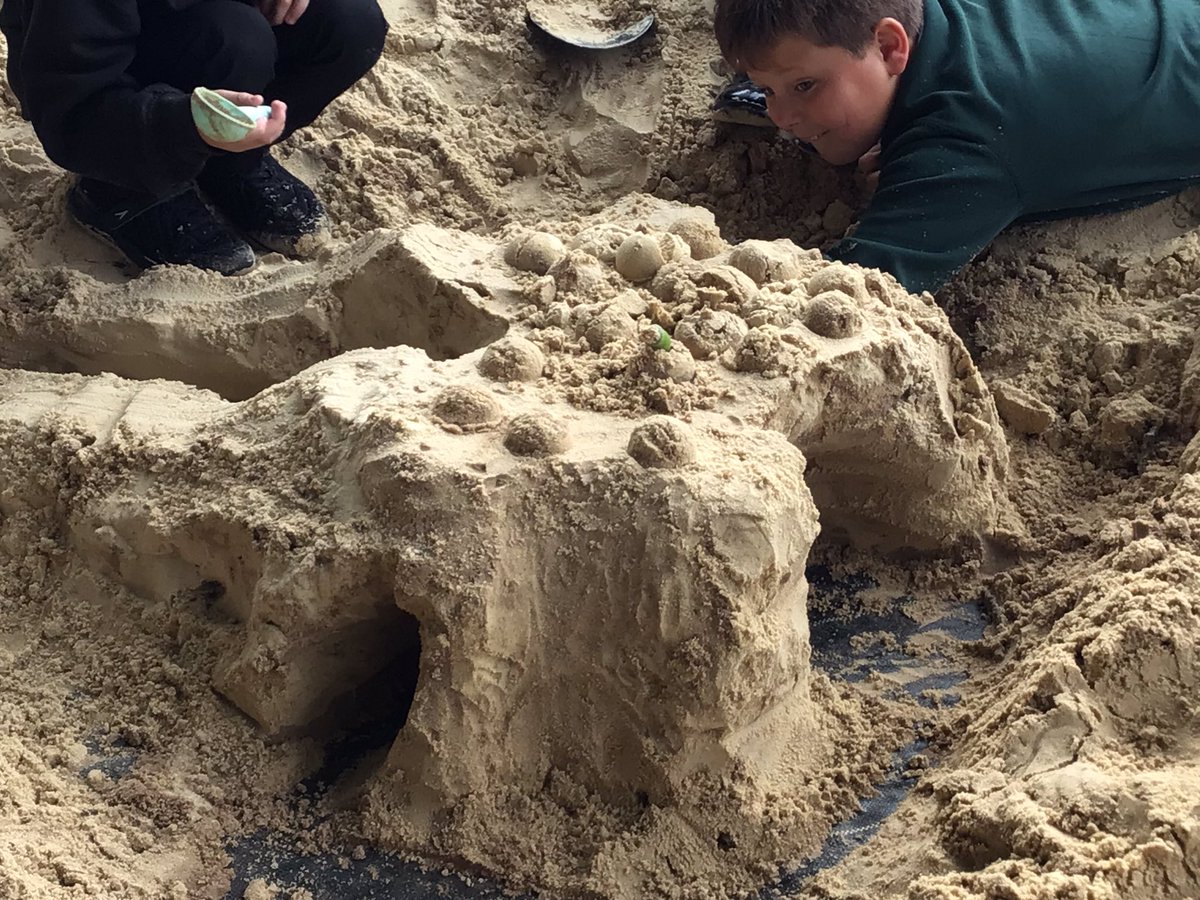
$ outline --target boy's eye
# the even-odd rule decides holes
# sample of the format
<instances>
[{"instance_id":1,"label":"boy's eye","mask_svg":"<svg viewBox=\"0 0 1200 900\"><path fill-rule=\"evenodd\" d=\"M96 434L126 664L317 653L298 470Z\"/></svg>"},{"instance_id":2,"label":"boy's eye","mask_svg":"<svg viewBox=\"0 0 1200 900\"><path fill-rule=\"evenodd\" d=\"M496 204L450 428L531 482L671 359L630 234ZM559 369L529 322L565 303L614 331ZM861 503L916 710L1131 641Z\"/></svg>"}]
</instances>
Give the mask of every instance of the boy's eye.
<instances>
[{"instance_id":1,"label":"boy's eye","mask_svg":"<svg viewBox=\"0 0 1200 900\"><path fill-rule=\"evenodd\" d=\"M816 84L813 80L805 80L797 83L794 87L795 92L802 94L809 93Z\"/></svg>"}]
</instances>

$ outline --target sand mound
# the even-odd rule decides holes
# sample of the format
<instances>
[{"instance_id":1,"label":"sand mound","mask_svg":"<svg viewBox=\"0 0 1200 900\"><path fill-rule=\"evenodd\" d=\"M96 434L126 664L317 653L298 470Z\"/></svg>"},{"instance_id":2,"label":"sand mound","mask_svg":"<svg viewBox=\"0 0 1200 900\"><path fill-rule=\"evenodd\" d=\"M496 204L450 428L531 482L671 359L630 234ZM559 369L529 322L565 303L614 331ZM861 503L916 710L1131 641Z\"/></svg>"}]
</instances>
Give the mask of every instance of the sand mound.
<instances>
[{"instance_id":1,"label":"sand mound","mask_svg":"<svg viewBox=\"0 0 1200 900\"><path fill-rule=\"evenodd\" d=\"M826 263L786 242L694 261L671 227L699 211L641 198L583 225L572 241L621 221L635 224L630 236L675 246L674 269L642 273L640 290L602 260L557 238L539 240L560 258L543 267L524 232L501 245L418 228L401 235L377 235L349 249L357 269L315 265L292 297L339 297L342 323L375 309L432 311L413 334L480 343L507 305L515 332L484 349L438 362L416 348L346 351L238 404L176 383L12 373L0 411L14 468L7 475L6 512L57 508L72 564L145 598L205 596L223 647L214 665L213 685L275 736L311 730L419 645L420 674L411 711L367 797L368 827L378 842L429 854L452 854L555 889L618 892L668 884L659 859L680 860L674 882L718 890L751 886L778 864L812 853L841 805L821 798L851 759L854 784L866 784L883 764L897 721L865 725L862 701L811 690L803 569L819 526L799 446L813 455L809 483L827 505L828 520L861 544L936 547L978 539L996 524L1007 455L987 390L939 311L877 276ZM652 318L669 326L723 312L741 334L717 355L646 343L641 334ZM609 838L576 846L553 826L545 789L555 781L592 800ZM562 849L555 870L513 856L513 835L534 832ZM181 328L174 364L198 370L212 358ZM85 318L114 304L103 294L74 308L81 340L102 330ZM772 253L793 278L760 286L731 261L764 275ZM64 448L49 477L57 492L36 457L46 443ZM521 276L503 257L552 274ZM233 343L225 351L244 362L253 354Z\"/></svg>"}]
</instances>

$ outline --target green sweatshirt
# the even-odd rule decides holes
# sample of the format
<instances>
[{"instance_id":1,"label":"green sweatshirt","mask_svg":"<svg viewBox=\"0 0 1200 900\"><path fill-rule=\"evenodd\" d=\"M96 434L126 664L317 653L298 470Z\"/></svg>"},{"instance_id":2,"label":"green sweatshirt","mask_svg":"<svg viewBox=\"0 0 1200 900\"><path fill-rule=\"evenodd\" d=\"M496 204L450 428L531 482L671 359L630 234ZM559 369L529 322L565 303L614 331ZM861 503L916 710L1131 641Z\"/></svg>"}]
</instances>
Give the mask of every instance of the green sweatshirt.
<instances>
[{"instance_id":1,"label":"green sweatshirt","mask_svg":"<svg viewBox=\"0 0 1200 900\"><path fill-rule=\"evenodd\" d=\"M909 291L936 290L1015 219L1118 208L1178 191L1200 177L1200 0L926 0L925 21L882 133L879 185L854 234L831 247L829 257L890 271Z\"/></svg>"}]
</instances>

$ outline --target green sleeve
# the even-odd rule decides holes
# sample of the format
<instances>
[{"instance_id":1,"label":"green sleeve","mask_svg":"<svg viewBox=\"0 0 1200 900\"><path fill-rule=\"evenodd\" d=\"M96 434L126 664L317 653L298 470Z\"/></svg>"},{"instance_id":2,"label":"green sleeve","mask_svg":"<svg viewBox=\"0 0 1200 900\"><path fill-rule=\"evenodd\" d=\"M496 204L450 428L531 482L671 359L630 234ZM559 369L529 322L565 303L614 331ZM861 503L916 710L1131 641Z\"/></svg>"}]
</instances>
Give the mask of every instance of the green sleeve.
<instances>
[{"instance_id":1,"label":"green sleeve","mask_svg":"<svg viewBox=\"0 0 1200 900\"><path fill-rule=\"evenodd\" d=\"M830 247L827 257L891 272L904 287L913 293L936 290L1021 214L1022 206L1016 183L987 146L960 139L907 139L903 135L882 154L879 185L853 234Z\"/></svg>"}]
</instances>

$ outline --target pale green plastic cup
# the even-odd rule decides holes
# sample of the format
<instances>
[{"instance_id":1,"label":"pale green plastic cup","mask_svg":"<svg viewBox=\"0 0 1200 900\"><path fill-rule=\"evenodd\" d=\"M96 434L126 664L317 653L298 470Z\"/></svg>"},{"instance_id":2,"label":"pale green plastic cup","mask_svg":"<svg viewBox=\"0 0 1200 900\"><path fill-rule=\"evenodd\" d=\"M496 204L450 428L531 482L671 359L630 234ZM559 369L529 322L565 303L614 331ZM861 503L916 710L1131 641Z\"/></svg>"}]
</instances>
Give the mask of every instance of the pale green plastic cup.
<instances>
[{"instance_id":1,"label":"pale green plastic cup","mask_svg":"<svg viewBox=\"0 0 1200 900\"><path fill-rule=\"evenodd\" d=\"M239 106L212 90L198 86L192 93L190 104L193 121L202 135L217 142L232 143L245 138L254 128L257 120L269 117L271 110L270 106Z\"/></svg>"}]
</instances>

